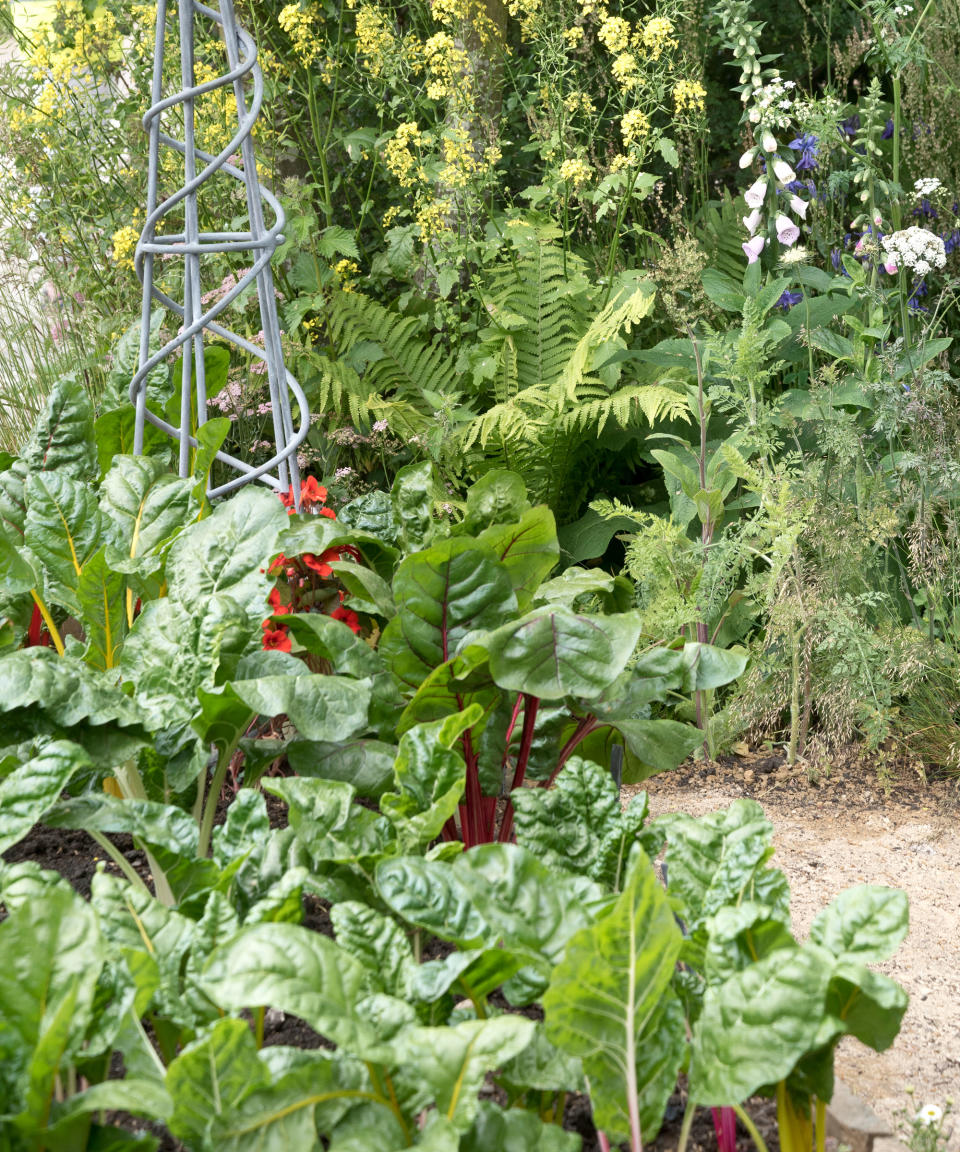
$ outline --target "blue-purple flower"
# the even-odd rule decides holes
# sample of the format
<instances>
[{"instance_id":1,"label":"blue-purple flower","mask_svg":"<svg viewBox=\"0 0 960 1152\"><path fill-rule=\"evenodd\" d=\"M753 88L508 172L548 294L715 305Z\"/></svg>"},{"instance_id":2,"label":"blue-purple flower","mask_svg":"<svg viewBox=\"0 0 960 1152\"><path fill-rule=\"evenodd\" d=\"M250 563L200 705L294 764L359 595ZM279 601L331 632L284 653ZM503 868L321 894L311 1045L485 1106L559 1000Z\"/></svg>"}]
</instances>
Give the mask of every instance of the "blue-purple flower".
<instances>
[{"instance_id":1,"label":"blue-purple flower","mask_svg":"<svg viewBox=\"0 0 960 1152\"><path fill-rule=\"evenodd\" d=\"M782 309L783 311L787 311L794 306L802 301L803 297L802 292L798 291L785 290L781 295L777 301L775 307Z\"/></svg>"},{"instance_id":2,"label":"blue-purple flower","mask_svg":"<svg viewBox=\"0 0 960 1152\"><path fill-rule=\"evenodd\" d=\"M818 167L817 157L818 153L818 138L811 134L803 134L791 142L789 146L792 150L801 152L801 154L795 165L797 172L809 171Z\"/></svg>"}]
</instances>

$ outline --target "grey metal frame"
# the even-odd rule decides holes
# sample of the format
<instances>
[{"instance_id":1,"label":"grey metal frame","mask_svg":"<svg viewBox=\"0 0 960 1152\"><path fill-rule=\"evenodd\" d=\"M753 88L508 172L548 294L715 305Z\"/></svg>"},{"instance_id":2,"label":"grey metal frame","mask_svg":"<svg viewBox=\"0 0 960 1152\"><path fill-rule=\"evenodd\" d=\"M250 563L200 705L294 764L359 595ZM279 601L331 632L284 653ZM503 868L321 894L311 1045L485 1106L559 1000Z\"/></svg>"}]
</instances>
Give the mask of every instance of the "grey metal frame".
<instances>
[{"instance_id":1,"label":"grey metal frame","mask_svg":"<svg viewBox=\"0 0 960 1152\"><path fill-rule=\"evenodd\" d=\"M310 412L301 387L284 365L271 264L276 249L283 241L284 209L270 191L259 183L251 132L263 102L263 79L253 38L236 24L234 0L221 0L219 13L198 0L178 0L182 90L164 98L162 91L168 0L158 0L151 106L142 121L150 139L146 217L134 259L143 290L139 367L130 385L130 398L135 407L134 453L142 453L146 422L179 441L179 475L189 474L190 449L198 444L190 428L192 396L196 391L198 425L208 421L203 348L204 331L222 338L266 363L276 450L270 460L256 467L223 451L215 457L240 474L209 491L209 497L222 496L253 480L260 480L283 492L291 490L299 507L300 481L297 452L309 432ZM197 201L199 186L221 172L244 183L250 228L248 232L200 232ZM233 87L239 129L217 155L204 152L195 143L195 110L198 97L229 84ZM147 381L152 369L182 348L183 354L180 428L176 428L147 407ZM250 252L254 262L238 282L205 312L202 303L201 260L204 255ZM221 28L230 72L198 86L194 80L196 16L204 17ZM216 318L247 288L256 284L265 339L263 349L218 323ZM160 146L172 148L184 156L186 181L178 191L158 204ZM154 278L155 257L164 255L184 258L184 301L180 304L157 287ZM156 352L150 353L151 322L156 301L184 321L179 333ZM183 105L184 140L178 140L161 130L162 113L176 105ZM156 235L157 224L180 203L184 203L184 232ZM299 408L299 429L293 426L291 394ZM274 217L270 227L264 222L264 201ZM243 169L227 161L239 150ZM252 96L248 102L245 80L252 78Z\"/></svg>"}]
</instances>

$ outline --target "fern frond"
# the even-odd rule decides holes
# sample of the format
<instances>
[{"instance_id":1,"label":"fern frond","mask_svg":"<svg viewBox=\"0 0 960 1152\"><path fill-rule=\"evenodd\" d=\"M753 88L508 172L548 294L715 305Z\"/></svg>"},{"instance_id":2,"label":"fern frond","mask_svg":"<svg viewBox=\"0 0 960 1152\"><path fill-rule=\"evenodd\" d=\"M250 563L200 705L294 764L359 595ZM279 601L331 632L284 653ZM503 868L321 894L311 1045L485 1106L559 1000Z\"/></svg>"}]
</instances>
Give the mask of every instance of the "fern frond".
<instances>
[{"instance_id":1,"label":"fern frond","mask_svg":"<svg viewBox=\"0 0 960 1152\"><path fill-rule=\"evenodd\" d=\"M624 302L610 301L596 315L577 344L564 370L559 383L558 397L572 403L577 400L577 388L582 382L590 360L596 349L619 336L622 330L630 331L632 325L649 315L654 303L654 294L644 289L639 289Z\"/></svg>"},{"instance_id":2,"label":"fern frond","mask_svg":"<svg viewBox=\"0 0 960 1152\"><path fill-rule=\"evenodd\" d=\"M638 413L642 414L651 426L661 420L681 419L690 422L689 402L685 396L668 387L656 384L626 386L611 394L589 399L581 395L581 402L565 416L571 427L584 431L593 428L598 436L611 418L621 429L635 424Z\"/></svg>"}]
</instances>

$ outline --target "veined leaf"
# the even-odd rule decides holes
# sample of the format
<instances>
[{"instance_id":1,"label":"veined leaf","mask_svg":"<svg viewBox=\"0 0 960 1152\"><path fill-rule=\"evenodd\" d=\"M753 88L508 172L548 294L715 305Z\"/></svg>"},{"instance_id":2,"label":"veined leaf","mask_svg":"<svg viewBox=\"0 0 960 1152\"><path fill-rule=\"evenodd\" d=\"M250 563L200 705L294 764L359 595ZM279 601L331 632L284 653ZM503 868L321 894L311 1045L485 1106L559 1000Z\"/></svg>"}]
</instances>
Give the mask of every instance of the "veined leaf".
<instances>
[{"instance_id":1,"label":"veined leaf","mask_svg":"<svg viewBox=\"0 0 960 1152\"><path fill-rule=\"evenodd\" d=\"M683 1054L683 1017L666 995L683 940L666 897L646 856L640 852L625 888L613 906L568 943L565 955L556 968L543 1001L547 1036L557 1047L581 1058L590 1086L596 1124L617 1141L626 1140L639 1120L646 1136L658 1128Z\"/></svg>"},{"instance_id":2,"label":"veined leaf","mask_svg":"<svg viewBox=\"0 0 960 1152\"><path fill-rule=\"evenodd\" d=\"M58 473L34 473L28 477L25 486L27 513L25 525L25 539L32 553L43 567L47 594L57 603L74 612L79 612L78 589L84 565L101 545L102 519L94 492L83 482Z\"/></svg>"},{"instance_id":3,"label":"veined leaf","mask_svg":"<svg viewBox=\"0 0 960 1152\"><path fill-rule=\"evenodd\" d=\"M75 772L92 770L93 764L86 752L76 744L66 740L47 741L43 740L37 742L33 755L0 783L0 853L21 840L52 806L58 801L61 793Z\"/></svg>"},{"instance_id":4,"label":"veined leaf","mask_svg":"<svg viewBox=\"0 0 960 1152\"><path fill-rule=\"evenodd\" d=\"M100 507L113 529L108 558L111 567L116 571L131 573L142 569L145 559L159 554L163 547L187 522L192 508L191 493L193 482L190 478L182 479L166 471L163 461L151 456L116 455L100 489Z\"/></svg>"},{"instance_id":5,"label":"veined leaf","mask_svg":"<svg viewBox=\"0 0 960 1152\"><path fill-rule=\"evenodd\" d=\"M94 432L93 408L83 383L73 373L60 378L52 390L43 413L21 453L21 459L31 473L53 473L81 481L92 481L97 474L97 462Z\"/></svg>"}]
</instances>

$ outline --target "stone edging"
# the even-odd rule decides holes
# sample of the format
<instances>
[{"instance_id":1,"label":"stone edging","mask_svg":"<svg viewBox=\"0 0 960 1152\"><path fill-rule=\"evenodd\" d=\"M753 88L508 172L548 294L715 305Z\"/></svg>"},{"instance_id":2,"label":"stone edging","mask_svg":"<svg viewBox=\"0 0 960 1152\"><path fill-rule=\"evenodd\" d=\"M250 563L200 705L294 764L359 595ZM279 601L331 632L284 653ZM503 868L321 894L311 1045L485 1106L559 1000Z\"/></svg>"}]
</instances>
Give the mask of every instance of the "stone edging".
<instances>
[{"instance_id":1,"label":"stone edging","mask_svg":"<svg viewBox=\"0 0 960 1152\"><path fill-rule=\"evenodd\" d=\"M870 1106L857 1096L841 1081L837 1079L832 1100L826 1109L826 1136L850 1148L852 1152L910 1152L894 1134L889 1123L880 1119Z\"/></svg>"}]
</instances>

